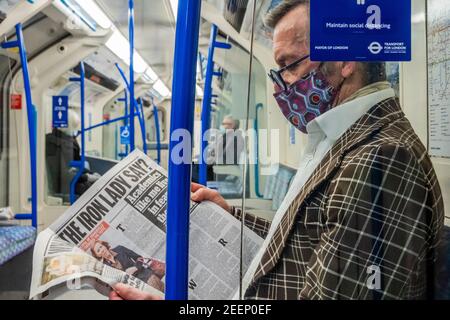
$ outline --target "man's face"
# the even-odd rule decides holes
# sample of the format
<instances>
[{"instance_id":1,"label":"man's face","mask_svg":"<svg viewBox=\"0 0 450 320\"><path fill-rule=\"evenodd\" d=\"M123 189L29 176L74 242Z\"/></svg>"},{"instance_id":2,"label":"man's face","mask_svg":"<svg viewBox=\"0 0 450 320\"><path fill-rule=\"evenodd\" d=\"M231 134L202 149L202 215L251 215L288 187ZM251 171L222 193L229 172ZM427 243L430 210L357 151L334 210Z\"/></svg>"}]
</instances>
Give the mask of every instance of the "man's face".
<instances>
[{"instance_id":1,"label":"man's face","mask_svg":"<svg viewBox=\"0 0 450 320\"><path fill-rule=\"evenodd\" d=\"M309 31L309 23L308 10L306 6L299 6L287 14L279 21L274 30L273 39L273 44L274 58L280 69L309 54L309 45L308 41ZM308 58L299 64L283 72L282 76L287 85L291 85L310 72L319 67L320 62L313 62ZM330 84L335 85L339 83L340 77L339 72L333 72L338 69L336 63L329 63L329 70L333 70L332 75L329 79ZM282 89L275 85L276 93Z\"/></svg>"},{"instance_id":2,"label":"man's face","mask_svg":"<svg viewBox=\"0 0 450 320\"><path fill-rule=\"evenodd\" d=\"M234 129L234 121L232 119L226 118L225 118L222 123L223 128L226 130L230 130Z\"/></svg>"},{"instance_id":3,"label":"man's face","mask_svg":"<svg viewBox=\"0 0 450 320\"><path fill-rule=\"evenodd\" d=\"M309 54L308 40L308 30L309 20L306 6L299 6L291 11L280 20L274 29L273 42L274 58L280 69ZM299 64L284 72L283 71L282 77L288 86L294 83L317 67L318 67L319 63L312 63L309 58ZM276 87L274 91L278 91L281 89Z\"/></svg>"}]
</instances>

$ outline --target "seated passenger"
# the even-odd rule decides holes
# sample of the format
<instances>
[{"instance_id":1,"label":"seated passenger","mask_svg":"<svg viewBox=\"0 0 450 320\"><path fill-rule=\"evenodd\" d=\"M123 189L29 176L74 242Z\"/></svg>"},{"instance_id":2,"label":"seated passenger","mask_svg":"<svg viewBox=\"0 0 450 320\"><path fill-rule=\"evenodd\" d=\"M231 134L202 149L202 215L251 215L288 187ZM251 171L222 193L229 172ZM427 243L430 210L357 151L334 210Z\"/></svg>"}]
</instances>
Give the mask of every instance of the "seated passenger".
<instances>
[{"instance_id":1,"label":"seated passenger","mask_svg":"<svg viewBox=\"0 0 450 320\"><path fill-rule=\"evenodd\" d=\"M74 110L69 110L68 116L69 120L69 124L68 128L54 128L51 133L46 135L46 156L49 190L51 195L58 196L62 196L66 199L70 193L70 186L73 178L76 176L77 170L69 165L71 161L81 161L81 149L77 141L76 136L81 124L78 114ZM76 195L80 196L94 183L98 180L99 175L91 172L86 169L76 185Z\"/></svg>"},{"instance_id":2,"label":"seated passenger","mask_svg":"<svg viewBox=\"0 0 450 320\"><path fill-rule=\"evenodd\" d=\"M208 166L207 173L208 181L214 181L214 174L213 167L216 165L239 165L240 160L245 147L245 141L240 128L240 121L235 119L230 115L224 117L221 128L220 134L213 136L208 146L207 153L207 162ZM193 165L193 174L192 181L197 182L199 181L198 165Z\"/></svg>"},{"instance_id":3,"label":"seated passenger","mask_svg":"<svg viewBox=\"0 0 450 320\"><path fill-rule=\"evenodd\" d=\"M230 114L223 119L221 130L221 134L217 138L217 139L210 148L210 158L208 163L212 163L218 165L238 165L241 155L244 150L244 145L245 143L244 138L239 128L240 124L239 120L235 120Z\"/></svg>"},{"instance_id":4,"label":"seated passenger","mask_svg":"<svg viewBox=\"0 0 450 320\"><path fill-rule=\"evenodd\" d=\"M308 136L308 144L296 176L272 223L248 214L244 216L246 225L267 239L243 280L245 299L433 299L437 291L440 263L441 235L444 223L444 211L442 195L434 169L426 150L403 113L398 100L386 80L384 63L334 62L312 62L309 58L309 0L285 0L269 14L267 25L274 28L273 41L275 59L282 71L271 73L275 86L275 97L285 118L299 130ZM192 199L198 202L209 200L216 203L238 218L242 217L240 210L229 206L217 192L194 184ZM121 285L111 295L111 299L154 299L158 298Z\"/></svg>"}]
</instances>

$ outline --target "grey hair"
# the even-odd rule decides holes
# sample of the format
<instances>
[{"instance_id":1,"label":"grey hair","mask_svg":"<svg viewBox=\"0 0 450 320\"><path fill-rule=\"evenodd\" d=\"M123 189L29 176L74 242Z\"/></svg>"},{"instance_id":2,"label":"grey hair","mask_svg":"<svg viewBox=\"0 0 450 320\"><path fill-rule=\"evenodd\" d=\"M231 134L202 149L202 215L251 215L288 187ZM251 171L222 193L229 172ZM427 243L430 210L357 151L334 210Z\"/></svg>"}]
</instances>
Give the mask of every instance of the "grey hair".
<instances>
[{"instance_id":1,"label":"grey hair","mask_svg":"<svg viewBox=\"0 0 450 320\"><path fill-rule=\"evenodd\" d=\"M274 29L281 19L285 16L291 11L301 5L307 6L309 13L310 0L284 0L277 6L268 12L268 14L266 15L264 23L267 28Z\"/></svg>"},{"instance_id":2,"label":"grey hair","mask_svg":"<svg viewBox=\"0 0 450 320\"><path fill-rule=\"evenodd\" d=\"M270 29L274 29L281 20L291 11L302 5L307 7L308 15L310 11L310 0L283 0L280 4L268 12L266 16L264 21L265 27ZM386 67L384 62L371 62L369 63L360 63L361 68L361 72L364 72L363 79L363 84L366 85L377 82L382 81L386 81ZM322 66L326 69L327 65L326 63ZM326 73L328 70L322 70ZM309 41L309 33L308 35L308 43Z\"/></svg>"},{"instance_id":3,"label":"grey hair","mask_svg":"<svg viewBox=\"0 0 450 320\"><path fill-rule=\"evenodd\" d=\"M236 130L240 128L240 122L237 118L236 120L232 115L227 115L224 117L224 121L226 119L232 121L234 124L234 129Z\"/></svg>"}]
</instances>

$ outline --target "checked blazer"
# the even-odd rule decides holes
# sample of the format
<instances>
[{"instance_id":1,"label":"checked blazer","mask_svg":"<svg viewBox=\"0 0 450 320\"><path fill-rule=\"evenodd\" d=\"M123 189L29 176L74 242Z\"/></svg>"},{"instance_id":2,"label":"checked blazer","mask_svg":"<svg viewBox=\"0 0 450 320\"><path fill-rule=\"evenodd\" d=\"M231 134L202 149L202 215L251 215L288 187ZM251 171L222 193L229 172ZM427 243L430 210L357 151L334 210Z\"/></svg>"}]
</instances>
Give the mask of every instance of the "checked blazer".
<instances>
[{"instance_id":1,"label":"checked blazer","mask_svg":"<svg viewBox=\"0 0 450 320\"><path fill-rule=\"evenodd\" d=\"M327 154L291 204L273 235L245 294L246 299L431 299L436 290L436 280L439 273L440 237L444 222L444 210L441 192L431 161L426 150L403 113L396 98L390 98L374 106L363 116L338 140ZM246 225L265 238L271 223L246 213L244 219ZM233 207L233 214L241 220L243 212Z\"/></svg>"}]
</instances>

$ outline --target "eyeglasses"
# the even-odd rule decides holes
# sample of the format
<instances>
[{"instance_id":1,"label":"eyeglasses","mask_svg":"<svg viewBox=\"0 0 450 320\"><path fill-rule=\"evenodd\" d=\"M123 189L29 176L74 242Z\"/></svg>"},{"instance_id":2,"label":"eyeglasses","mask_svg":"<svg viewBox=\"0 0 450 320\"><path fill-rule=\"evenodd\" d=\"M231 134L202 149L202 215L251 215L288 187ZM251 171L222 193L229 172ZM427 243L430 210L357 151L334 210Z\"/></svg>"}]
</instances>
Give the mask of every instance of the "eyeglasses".
<instances>
[{"instance_id":1,"label":"eyeglasses","mask_svg":"<svg viewBox=\"0 0 450 320\"><path fill-rule=\"evenodd\" d=\"M282 76L283 72L292 68L296 66L311 56L307 55L282 68L278 70L271 69L269 74L268 75L270 79L284 91L288 90L288 86L284 80Z\"/></svg>"}]
</instances>

